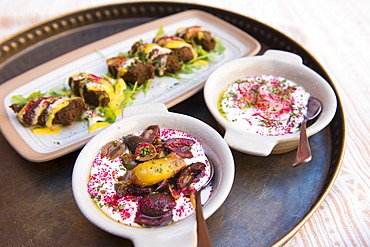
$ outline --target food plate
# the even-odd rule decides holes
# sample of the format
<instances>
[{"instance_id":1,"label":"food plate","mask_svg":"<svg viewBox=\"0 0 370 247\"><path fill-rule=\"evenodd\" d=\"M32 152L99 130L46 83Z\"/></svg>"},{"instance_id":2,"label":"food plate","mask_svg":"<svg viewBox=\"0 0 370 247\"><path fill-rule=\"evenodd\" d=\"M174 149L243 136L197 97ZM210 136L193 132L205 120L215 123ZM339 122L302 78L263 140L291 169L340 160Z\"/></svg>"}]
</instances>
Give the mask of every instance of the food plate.
<instances>
[{"instance_id":1,"label":"food plate","mask_svg":"<svg viewBox=\"0 0 370 247\"><path fill-rule=\"evenodd\" d=\"M30 129L23 127L9 107L12 103L12 96L19 95L26 97L36 91L45 92L58 85L68 86L68 77L81 72L89 73L100 76L106 73L107 69L105 57L114 57L120 53L129 51L133 43L141 39L149 43L159 30L162 25L165 34L174 34L179 27L198 25L207 28L216 38L220 39L225 50L221 55L217 55L217 61L205 66L191 74L180 74L183 79L164 77L152 79L149 90L146 95L142 92L135 95L136 99L133 104L154 103L164 103L168 108L197 93L203 86L205 81L211 72L223 64L237 58L244 56L252 56L258 53L261 46L253 37L232 25L210 14L197 10L189 10L153 21L130 29L89 44L43 64L1 85L0 89L0 117L0 127L4 136L17 152L28 160L35 162L42 162L56 158L79 148L100 131L88 133L88 127L85 122L74 122L71 126L63 127L59 134L51 135L38 135L31 133Z\"/></svg>"},{"instance_id":2,"label":"food plate","mask_svg":"<svg viewBox=\"0 0 370 247\"><path fill-rule=\"evenodd\" d=\"M212 181L212 193L209 199L203 206L203 211L205 219L212 215L222 204L226 199L231 189L234 179L234 166L233 157L230 149L218 132L203 122L195 118L185 115L169 112L163 104L153 103L128 107L124 113L125 117L100 133L87 143L80 153L74 166L72 177L72 191L77 205L85 217L91 222L100 228L112 234L132 240L135 246L149 246L154 247L158 246L163 247L169 246L186 247L196 245L196 232L195 215L193 214L184 219L162 227L153 227L149 228L141 227L132 227L115 221L105 215L97 206L86 189L90 179L90 172L93 161L100 150L103 143L107 143L121 136L140 131L152 125L157 125L161 128L174 129L180 129L184 132L197 138L202 145L204 151L214 163L215 175Z\"/></svg>"},{"instance_id":3,"label":"food plate","mask_svg":"<svg viewBox=\"0 0 370 247\"><path fill-rule=\"evenodd\" d=\"M218 108L219 100L220 96L225 88L233 82L239 79L263 75L273 75L288 79L303 87L306 92L320 99L322 106L322 111L313 124L307 128L307 136L309 137L317 133L326 127L332 120L335 114L337 107L337 100L334 91L328 82L317 73L303 64L302 63L302 58L296 54L279 50L269 49L262 55L237 59L224 65L212 73L207 80L204 89L204 98L208 108L214 117L225 130L224 138L230 147L241 152L253 155L266 156L273 154L277 154L286 153L297 148L299 139L299 132L290 134L271 136L261 135L240 129L222 116Z\"/></svg>"}]
</instances>

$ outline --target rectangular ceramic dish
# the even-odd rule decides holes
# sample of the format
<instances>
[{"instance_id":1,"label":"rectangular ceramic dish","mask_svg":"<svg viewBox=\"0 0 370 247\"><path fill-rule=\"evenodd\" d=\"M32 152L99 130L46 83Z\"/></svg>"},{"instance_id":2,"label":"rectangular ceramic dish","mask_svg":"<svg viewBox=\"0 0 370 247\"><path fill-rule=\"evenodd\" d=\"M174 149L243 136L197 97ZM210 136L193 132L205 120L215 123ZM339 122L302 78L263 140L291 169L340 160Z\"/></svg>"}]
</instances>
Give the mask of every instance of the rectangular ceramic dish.
<instances>
[{"instance_id":1,"label":"rectangular ceramic dish","mask_svg":"<svg viewBox=\"0 0 370 247\"><path fill-rule=\"evenodd\" d=\"M177 28L198 25L207 28L216 38L220 39L225 49L224 53L218 56L217 61L201 68L192 74L180 74L182 80L166 77L156 78L152 80L149 91L146 95L142 92L136 94L134 104L151 103L164 103L168 108L188 98L200 90L211 72L223 64L237 58L244 56L252 56L258 53L261 47L258 41L248 34L232 25L210 14L197 10L189 10L153 21L130 29L89 44L43 64L6 82L0 86L0 128L4 136L16 151L26 159L35 162L42 162L56 158L82 147L92 136L96 135L99 130L89 134L86 122L76 122L62 130L59 134L51 135L39 135L31 133L30 129L23 127L13 112L9 107L12 103L11 98L15 95L21 95L25 97L36 91L44 92L57 85L68 86L67 80L71 76L81 72L91 73L100 76L106 73L107 69L105 57L111 57L116 56L121 52L129 51L133 43L141 39L150 44L162 25L165 34L175 34Z\"/></svg>"}]
</instances>

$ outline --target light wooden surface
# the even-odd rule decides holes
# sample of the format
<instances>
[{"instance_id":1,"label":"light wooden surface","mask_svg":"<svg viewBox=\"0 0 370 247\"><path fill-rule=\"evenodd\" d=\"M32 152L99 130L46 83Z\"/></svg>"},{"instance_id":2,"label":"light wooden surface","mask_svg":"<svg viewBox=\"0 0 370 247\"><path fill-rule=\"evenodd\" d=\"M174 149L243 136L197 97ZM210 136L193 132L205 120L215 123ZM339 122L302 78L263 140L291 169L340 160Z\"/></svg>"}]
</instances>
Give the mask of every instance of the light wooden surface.
<instances>
[{"instance_id":1,"label":"light wooden surface","mask_svg":"<svg viewBox=\"0 0 370 247\"><path fill-rule=\"evenodd\" d=\"M263 0L254 1L250 0L201 0L196 1L173 1L207 5L235 12L253 18L278 30L295 40L313 55L329 74L336 86L344 106L347 128L347 142L345 155L340 173L332 189L319 209L290 241L285 246L370 246L370 173L369 160L370 150L368 143L370 136L369 126L370 118L369 110L370 100L370 81L369 77L370 69L370 0L362 0L347 1L341 0L313 0L309 1L297 0L283 0L279 1ZM104 1L94 0L63 1L49 0L0 0L0 40L5 39L13 34L41 21L55 17L59 15L104 4L128 2L109 0Z\"/></svg>"}]
</instances>

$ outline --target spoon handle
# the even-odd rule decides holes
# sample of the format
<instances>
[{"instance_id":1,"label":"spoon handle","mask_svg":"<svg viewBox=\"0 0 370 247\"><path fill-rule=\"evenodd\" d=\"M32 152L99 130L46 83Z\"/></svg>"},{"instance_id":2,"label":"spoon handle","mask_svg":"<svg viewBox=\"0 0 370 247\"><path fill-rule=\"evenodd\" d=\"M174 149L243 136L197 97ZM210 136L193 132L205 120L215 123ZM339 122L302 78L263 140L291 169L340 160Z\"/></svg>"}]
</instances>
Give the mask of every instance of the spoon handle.
<instances>
[{"instance_id":1,"label":"spoon handle","mask_svg":"<svg viewBox=\"0 0 370 247\"><path fill-rule=\"evenodd\" d=\"M307 135L306 128L307 119L306 119L302 122L301 127L300 136L297 154L295 162L293 164L294 168L295 167L299 165L310 161L312 157Z\"/></svg>"},{"instance_id":2,"label":"spoon handle","mask_svg":"<svg viewBox=\"0 0 370 247\"><path fill-rule=\"evenodd\" d=\"M205 220L203 214L202 206L201 202L200 193L201 195L201 190L196 192L196 212L197 232L197 239L198 247L210 247L212 246L208 232L208 231Z\"/></svg>"}]
</instances>

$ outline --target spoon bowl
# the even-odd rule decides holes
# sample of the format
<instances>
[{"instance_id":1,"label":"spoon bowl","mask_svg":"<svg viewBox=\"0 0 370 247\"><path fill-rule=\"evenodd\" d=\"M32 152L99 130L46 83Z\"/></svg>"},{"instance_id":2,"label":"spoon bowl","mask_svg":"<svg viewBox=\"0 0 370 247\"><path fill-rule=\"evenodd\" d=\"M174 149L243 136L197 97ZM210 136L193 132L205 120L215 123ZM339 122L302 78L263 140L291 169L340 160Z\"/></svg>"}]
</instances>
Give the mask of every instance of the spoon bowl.
<instances>
[{"instance_id":1,"label":"spoon bowl","mask_svg":"<svg viewBox=\"0 0 370 247\"><path fill-rule=\"evenodd\" d=\"M210 166L210 175L208 181L196 191L196 212L197 232L197 239L198 247L212 247L208 231L204 217L202 208L201 197L201 191L209 184L213 177L214 173L214 167L213 163L209 157L207 156L208 161Z\"/></svg>"},{"instance_id":2,"label":"spoon bowl","mask_svg":"<svg viewBox=\"0 0 370 247\"><path fill-rule=\"evenodd\" d=\"M300 136L296 158L293 164L294 167L301 165L301 164L309 162L312 158L311 151L309 144L308 139L306 128L307 121L311 120L318 116L322 109L322 104L319 99L313 96L312 95L309 99L307 112L303 121L301 124Z\"/></svg>"}]
</instances>

